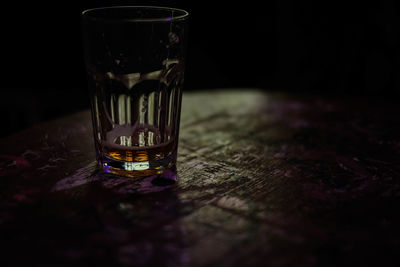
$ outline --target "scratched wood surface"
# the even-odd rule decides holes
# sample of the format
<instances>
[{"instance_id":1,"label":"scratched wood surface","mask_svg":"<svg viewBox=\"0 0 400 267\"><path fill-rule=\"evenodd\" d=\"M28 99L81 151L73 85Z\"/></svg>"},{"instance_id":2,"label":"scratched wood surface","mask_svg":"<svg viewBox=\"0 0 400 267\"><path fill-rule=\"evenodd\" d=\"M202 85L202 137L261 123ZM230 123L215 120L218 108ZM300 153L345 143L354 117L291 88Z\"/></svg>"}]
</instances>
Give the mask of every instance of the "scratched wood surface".
<instances>
[{"instance_id":1,"label":"scratched wood surface","mask_svg":"<svg viewBox=\"0 0 400 267\"><path fill-rule=\"evenodd\" d=\"M21 266L23 262L35 266L300 266L394 266L399 263L400 229L399 199L400 195L400 121L397 106L381 100L347 99L276 94L247 89L186 93L183 99L178 164L179 183L173 184L157 184L150 178L136 180L107 176L96 170L89 111L80 112L57 120L41 124L0 141L0 265L5 266Z\"/></svg>"}]
</instances>

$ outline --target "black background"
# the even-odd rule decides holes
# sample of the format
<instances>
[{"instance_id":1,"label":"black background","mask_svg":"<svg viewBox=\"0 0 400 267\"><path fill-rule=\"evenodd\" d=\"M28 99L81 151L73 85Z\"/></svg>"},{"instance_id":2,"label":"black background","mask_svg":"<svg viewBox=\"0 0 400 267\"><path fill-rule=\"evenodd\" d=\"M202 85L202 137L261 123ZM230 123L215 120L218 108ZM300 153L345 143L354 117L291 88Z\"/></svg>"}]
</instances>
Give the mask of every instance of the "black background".
<instances>
[{"instance_id":1,"label":"black background","mask_svg":"<svg viewBox=\"0 0 400 267\"><path fill-rule=\"evenodd\" d=\"M3 119L2 137L41 121L51 119L89 107L83 56L80 22L80 12L87 8L116 5L153 5L183 8L190 12L189 47L185 85L185 90L200 90L206 88L254 87L274 91L287 91L300 93L387 97L395 101L399 91L399 27L398 4L393 0L377 1L373 3L356 4L320 1L232 1L227 3L215 1L96 1L45 4L37 3L8 3L3 6L1 19L2 31L2 74L0 109Z\"/></svg>"}]
</instances>

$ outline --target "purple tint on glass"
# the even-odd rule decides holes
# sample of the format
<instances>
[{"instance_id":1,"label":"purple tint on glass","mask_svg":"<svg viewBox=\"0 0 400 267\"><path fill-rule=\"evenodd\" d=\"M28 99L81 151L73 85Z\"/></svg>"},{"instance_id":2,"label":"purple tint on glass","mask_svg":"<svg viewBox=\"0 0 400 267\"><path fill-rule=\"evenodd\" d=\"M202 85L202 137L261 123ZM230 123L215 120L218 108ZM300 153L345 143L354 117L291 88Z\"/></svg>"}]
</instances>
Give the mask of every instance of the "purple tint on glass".
<instances>
[{"instance_id":1,"label":"purple tint on glass","mask_svg":"<svg viewBox=\"0 0 400 267\"><path fill-rule=\"evenodd\" d=\"M168 21L172 20L172 17L167 17L166 20Z\"/></svg>"}]
</instances>

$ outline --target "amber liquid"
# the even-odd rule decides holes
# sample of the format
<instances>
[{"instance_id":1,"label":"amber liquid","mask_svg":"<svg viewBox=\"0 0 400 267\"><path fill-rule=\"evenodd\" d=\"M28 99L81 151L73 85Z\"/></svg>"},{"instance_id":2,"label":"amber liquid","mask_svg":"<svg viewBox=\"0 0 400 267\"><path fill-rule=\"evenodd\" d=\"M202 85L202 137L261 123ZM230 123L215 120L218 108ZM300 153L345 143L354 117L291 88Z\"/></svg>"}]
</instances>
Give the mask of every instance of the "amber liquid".
<instances>
[{"instance_id":1,"label":"amber liquid","mask_svg":"<svg viewBox=\"0 0 400 267\"><path fill-rule=\"evenodd\" d=\"M156 162L165 158L170 157L173 151L174 143L172 142L167 142L169 143L157 145L149 147L142 147L121 149L117 149L114 147L104 147L103 150L104 155L109 159L124 162L128 165L127 170L123 170L110 167L110 172L120 175L135 177L147 176L151 175L160 174L165 170L165 167L156 167L153 169L149 169L149 162Z\"/></svg>"},{"instance_id":2,"label":"amber liquid","mask_svg":"<svg viewBox=\"0 0 400 267\"><path fill-rule=\"evenodd\" d=\"M116 160L128 162L143 162L159 160L168 156L172 153L173 145L173 141L166 144L162 144L150 147L138 147L133 150L128 148L126 149L120 149L104 147L103 150L107 157Z\"/></svg>"}]
</instances>

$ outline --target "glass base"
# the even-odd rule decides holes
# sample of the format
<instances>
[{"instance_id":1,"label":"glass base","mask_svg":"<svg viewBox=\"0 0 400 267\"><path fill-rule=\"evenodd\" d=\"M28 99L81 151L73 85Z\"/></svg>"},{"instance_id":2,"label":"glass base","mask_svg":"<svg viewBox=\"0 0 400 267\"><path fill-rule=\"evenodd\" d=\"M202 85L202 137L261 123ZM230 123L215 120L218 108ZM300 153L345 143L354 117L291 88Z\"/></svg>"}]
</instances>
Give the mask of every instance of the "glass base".
<instances>
[{"instance_id":1,"label":"glass base","mask_svg":"<svg viewBox=\"0 0 400 267\"><path fill-rule=\"evenodd\" d=\"M135 178L144 177L163 174L167 170L175 168L176 160L176 155L172 154L165 158L152 161L133 162L123 161L118 160L105 156L103 159L99 160L99 165L104 171L104 172L127 177Z\"/></svg>"}]
</instances>

